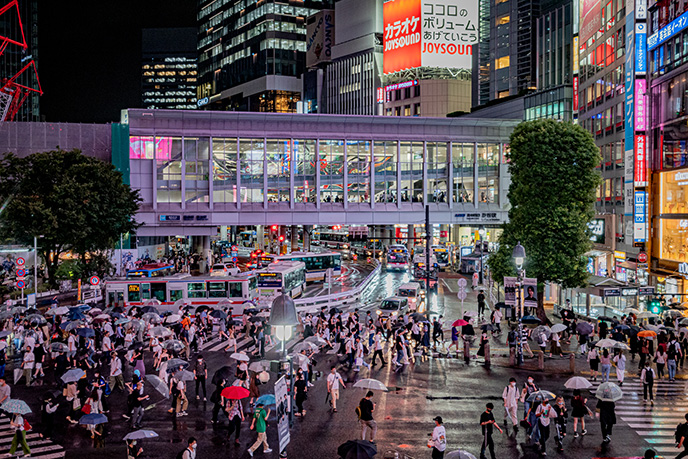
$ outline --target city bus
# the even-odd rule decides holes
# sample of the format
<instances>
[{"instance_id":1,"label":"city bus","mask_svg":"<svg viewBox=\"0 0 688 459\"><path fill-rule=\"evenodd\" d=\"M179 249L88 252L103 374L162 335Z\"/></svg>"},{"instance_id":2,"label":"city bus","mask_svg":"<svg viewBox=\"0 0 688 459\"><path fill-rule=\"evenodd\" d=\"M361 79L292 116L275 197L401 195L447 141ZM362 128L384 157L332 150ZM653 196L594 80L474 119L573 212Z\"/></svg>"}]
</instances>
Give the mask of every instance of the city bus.
<instances>
[{"instance_id":1,"label":"city bus","mask_svg":"<svg viewBox=\"0 0 688 459\"><path fill-rule=\"evenodd\" d=\"M443 270L451 266L451 249L444 246L439 246L435 245L437 246L432 246L432 255L435 256L440 270Z\"/></svg>"},{"instance_id":2,"label":"city bus","mask_svg":"<svg viewBox=\"0 0 688 459\"><path fill-rule=\"evenodd\" d=\"M162 263L154 263L152 264L146 264L134 270L128 270L126 275L127 279L140 278L163 277L174 275L174 265Z\"/></svg>"},{"instance_id":3,"label":"city bus","mask_svg":"<svg viewBox=\"0 0 688 459\"><path fill-rule=\"evenodd\" d=\"M408 253L405 247L401 246L391 246L388 251L386 257L386 267L387 271L406 271L408 268Z\"/></svg>"},{"instance_id":4,"label":"city bus","mask_svg":"<svg viewBox=\"0 0 688 459\"><path fill-rule=\"evenodd\" d=\"M257 240L257 231L243 231L239 233L239 242L240 246L250 248L254 248L255 244Z\"/></svg>"},{"instance_id":5,"label":"city bus","mask_svg":"<svg viewBox=\"0 0 688 459\"><path fill-rule=\"evenodd\" d=\"M240 304L257 298L257 277L255 273L243 273L235 276L219 277L201 276L193 277L188 274L178 274L170 277L119 279L105 281L107 304L129 306L142 305L146 300L157 299L163 305L172 305L178 300L183 300L186 305L213 305L227 299L230 303Z\"/></svg>"},{"instance_id":6,"label":"city bus","mask_svg":"<svg viewBox=\"0 0 688 459\"><path fill-rule=\"evenodd\" d=\"M305 287L306 279L306 270L304 262L292 261L284 261L271 264L266 268L257 272L257 281L259 302L270 302L276 297L283 293L295 298L301 295Z\"/></svg>"},{"instance_id":7,"label":"city bus","mask_svg":"<svg viewBox=\"0 0 688 459\"><path fill-rule=\"evenodd\" d=\"M318 241L319 239L319 246L332 249L346 250L350 248L350 238L348 232L330 231L320 231Z\"/></svg>"},{"instance_id":8,"label":"city bus","mask_svg":"<svg viewBox=\"0 0 688 459\"><path fill-rule=\"evenodd\" d=\"M325 281L326 272L329 268L333 270L333 277L341 276L341 254L333 252L316 253L308 252L292 252L292 253L275 257L274 262L287 261L300 261L305 264L306 272L306 281L310 282L321 281Z\"/></svg>"}]
</instances>

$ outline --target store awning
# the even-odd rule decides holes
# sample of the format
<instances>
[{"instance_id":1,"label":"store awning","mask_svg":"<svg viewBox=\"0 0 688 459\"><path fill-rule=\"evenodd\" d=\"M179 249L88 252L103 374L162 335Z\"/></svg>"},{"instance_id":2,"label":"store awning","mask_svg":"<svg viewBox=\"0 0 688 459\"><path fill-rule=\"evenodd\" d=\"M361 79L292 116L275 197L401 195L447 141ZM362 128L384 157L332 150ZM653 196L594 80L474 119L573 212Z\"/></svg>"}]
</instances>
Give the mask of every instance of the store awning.
<instances>
[{"instance_id":1,"label":"store awning","mask_svg":"<svg viewBox=\"0 0 688 459\"><path fill-rule=\"evenodd\" d=\"M593 258L610 254L610 252L608 252L597 250L591 250L587 252L584 255L588 257L593 257Z\"/></svg>"},{"instance_id":2,"label":"store awning","mask_svg":"<svg viewBox=\"0 0 688 459\"><path fill-rule=\"evenodd\" d=\"M589 285L593 287L615 287L626 286L628 285L624 282L619 281L613 278L601 276L591 275L589 279Z\"/></svg>"}]
</instances>

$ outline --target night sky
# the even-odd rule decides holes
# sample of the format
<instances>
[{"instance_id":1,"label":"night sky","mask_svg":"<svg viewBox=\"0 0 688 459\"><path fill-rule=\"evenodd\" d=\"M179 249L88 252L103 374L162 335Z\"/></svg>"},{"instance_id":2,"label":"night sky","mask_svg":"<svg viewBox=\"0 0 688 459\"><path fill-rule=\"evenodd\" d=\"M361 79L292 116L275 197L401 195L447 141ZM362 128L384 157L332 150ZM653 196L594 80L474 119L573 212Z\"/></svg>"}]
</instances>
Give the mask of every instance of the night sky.
<instances>
[{"instance_id":1,"label":"night sky","mask_svg":"<svg viewBox=\"0 0 688 459\"><path fill-rule=\"evenodd\" d=\"M55 1L39 1L39 46L38 71L44 93L40 101L41 115L48 122L71 122L100 123L120 120L120 109L141 107L140 86L141 28L176 27L190 27L196 24L196 0L140 0L96 1L71 0L67 2Z\"/></svg>"}]
</instances>

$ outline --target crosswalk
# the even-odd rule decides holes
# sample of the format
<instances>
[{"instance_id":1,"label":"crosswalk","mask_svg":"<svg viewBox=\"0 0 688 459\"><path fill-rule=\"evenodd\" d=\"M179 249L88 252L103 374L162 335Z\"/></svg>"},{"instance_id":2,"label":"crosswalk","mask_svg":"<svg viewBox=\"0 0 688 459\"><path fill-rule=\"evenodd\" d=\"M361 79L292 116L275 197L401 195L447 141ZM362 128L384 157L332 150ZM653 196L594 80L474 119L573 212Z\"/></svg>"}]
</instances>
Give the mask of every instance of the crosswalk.
<instances>
[{"instance_id":1,"label":"crosswalk","mask_svg":"<svg viewBox=\"0 0 688 459\"><path fill-rule=\"evenodd\" d=\"M648 443L648 447L653 449L659 454L672 457L680 451L675 446L674 434L677 424L686 422L685 415L688 411L688 388L685 381L670 382L666 380L655 381L654 388L654 405L643 401L643 385L639 379L626 379L622 387L624 395L622 399L616 402L616 408L617 422L622 422L626 424ZM593 388L590 389L593 394L600 381L593 382ZM611 382L616 382L614 378L610 378Z\"/></svg>"},{"instance_id":2,"label":"crosswalk","mask_svg":"<svg viewBox=\"0 0 688 459\"><path fill-rule=\"evenodd\" d=\"M49 439L40 437L39 433L30 431L26 435L27 442L31 451L31 456L35 458L44 459L61 459L65 457L65 451L63 447L54 443ZM0 455L8 452L10 448L14 435L14 431L11 427L9 418L0 415ZM18 447L17 454L21 454L21 447Z\"/></svg>"},{"instance_id":3,"label":"crosswalk","mask_svg":"<svg viewBox=\"0 0 688 459\"><path fill-rule=\"evenodd\" d=\"M203 341L203 345L199 346L199 351L208 352L224 351L227 346L227 341L222 339L218 335L207 341ZM243 351L249 353L255 351L255 346L251 344L253 339L247 338L243 339L237 340L237 351ZM265 353L269 352L280 344L277 340L273 340L273 343L265 346ZM291 340L287 345L287 350L291 350L292 347L297 344L297 340ZM234 352L233 346L228 352Z\"/></svg>"}]
</instances>

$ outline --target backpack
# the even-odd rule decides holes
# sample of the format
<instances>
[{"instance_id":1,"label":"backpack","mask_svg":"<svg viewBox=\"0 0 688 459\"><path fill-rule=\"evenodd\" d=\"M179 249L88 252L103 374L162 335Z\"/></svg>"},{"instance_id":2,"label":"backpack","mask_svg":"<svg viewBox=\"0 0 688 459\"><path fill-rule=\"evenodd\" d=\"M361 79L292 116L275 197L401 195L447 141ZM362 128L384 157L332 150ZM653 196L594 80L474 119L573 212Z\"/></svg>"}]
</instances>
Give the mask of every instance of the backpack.
<instances>
[{"instance_id":1,"label":"backpack","mask_svg":"<svg viewBox=\"0 0 688 459\"><path fill-rule=\"evenodd\" d=\"M682 437L686 437L686 436L688 432L688 423L679 423L676 428L674 435L675 439L676 442L679 443Z\"/></svg>"},{"instance_id":2,"label":"backpack","mask_svg":"<svg viewBox=\"0 0 688 459\"><path fill-rule=\"evenodd\" d=\"M183 457L184 453L188 450L190 451L188 447L177 453L176 459L183 459Z\"/></svg>"},{"instance_id":3,"label":"backpack","mask_svg":"<svg viewBox=\"0 0 688 459\"><path fill-rule=\"evenodd\" d=\"M645 383L648 384L653 382L654 378L654 373L652 368L646 368L645 371Z\"/></svg>"},{"instance_id":4,"label":"backpack","mask_svg":"<svg viewBox=\"0 0 688 459\"><path fill-rule=\"evenodd\" d=\"M677 343L672 341L669 345L667 351L669 361L670 360L676 360L676 354L677 356L676 347Z\"/></svg>"}]
</instances>

